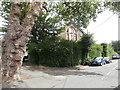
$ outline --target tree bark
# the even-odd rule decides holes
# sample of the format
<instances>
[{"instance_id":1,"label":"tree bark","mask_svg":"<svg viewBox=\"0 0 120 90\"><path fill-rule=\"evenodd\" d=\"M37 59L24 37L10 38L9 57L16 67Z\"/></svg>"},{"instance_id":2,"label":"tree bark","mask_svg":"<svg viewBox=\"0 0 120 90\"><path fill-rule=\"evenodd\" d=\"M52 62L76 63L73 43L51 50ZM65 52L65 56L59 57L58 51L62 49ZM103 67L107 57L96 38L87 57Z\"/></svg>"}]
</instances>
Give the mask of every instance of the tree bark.
<instances>
[{"instance_id":1,"label":"tree bark","mask_svg":"<svg viewBox=\"0 0 120 90\"><path fill-rule=\"evenodd\" d=\"M7 33L4 38L2 45L2 73L3 71L2 76L2 78L3 84L8 82L12 82L14 80L20 80L20 72L22 64L23 56L24 52L25 54L26 49L26 45L29 40L29 38L33 25L34 27L35 21L39 15L41 9L42 3L43 2L39 2L29 3L28 10L28 14L27 12L26 16L22 22L21 24L20 22L20 18L19 18L21 13L20 11L22 7L22 5L19 1L19 3L14 3L12 4L9 18L9 23Z\"/></svg>"}]
</instances>

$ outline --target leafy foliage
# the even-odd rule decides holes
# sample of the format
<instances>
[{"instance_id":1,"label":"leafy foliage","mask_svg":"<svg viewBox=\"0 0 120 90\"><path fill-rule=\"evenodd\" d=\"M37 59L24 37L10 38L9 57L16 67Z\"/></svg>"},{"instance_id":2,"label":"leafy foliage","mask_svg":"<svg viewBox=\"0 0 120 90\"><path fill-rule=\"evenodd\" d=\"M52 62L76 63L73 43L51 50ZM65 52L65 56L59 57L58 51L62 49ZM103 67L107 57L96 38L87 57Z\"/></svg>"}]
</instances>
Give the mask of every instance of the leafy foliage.
<instances>
[{"instance_id":1,"label":"leafy foliage","mask_svg":"<svg viewBox=\"0 0 120 90\"><path fill-rule=\"evenodd\" d=\"M102 10L102 4L99 2L45 2L43 6L42 12L43 10L42 17L44 19L38 19L41 20L45 20L45 21L44 25L45 24L49 26L46 22L46 21L52 25L54 25L50 28L53 29L57 29L62 27L60 26L64 27L64 25L69 25L73 24L74 26L78 28L78 30L83 31L83 29L85 29L93 18L94 22L96 18L98 13L102 12L103 8ZM8 21L9 11L10 13L10 7L11 3L10 2L6 3L8 2L2 2L2 6L1 11L2 17L5 18L6 21ZM21 18L20 16L21 22L24 17L27 11L27 7L26 3L22 3L21 16ZM58 28L53 28L54 26ZM59 24L58 22L59 20Z\"/></svg>"},{"instance_id":2,"label":"leafy foliage","mask_svg":"<svg viewBox=\"0 0 120 90\"><path fill-rule=\"evenodd\" d=\"M9 2L2 2L0 9L1 13L0 13L2 17L6 20L8 20L9 15L10 11L11 3Z\"/></svg>"},{"instance_id":3,"label":"leafy foliage","mask_svg":"<svg viewBox=\"0 0 120 90\"><path fill-rule=\"evenodd\" d=\"M103 47L101 45L97 44L92 44L90 52L90 54L89 54L91 59L92 59L96 57L102 56Z\"/></svg>"},{"instance_id":4,"label":"leafy foliage","mask_svg":"<svg viewBox=\"0 0 120 90\"><path fill-rule=\"evenodd\" d=\"M108 53L107 48L108 47L107 43L102 43L101 45L103 48L102 57L107 57Z\"/></svg>"},{"instance_id":5,"label":"leafy foliage","mask_svg":"<svg viewBox=\"0 0 120 90\"><path fill-rule=\"evenodd\" d=\"M29 44L29 48L30 62L33 64L48 66L57 67L65 67L78 65L80 62L80 55L81 57L80 47L77 45L79 44L73 41L71 41L60 39L58 40L53 41L38 43L31 43Z\"/></svg>"},{"instance_id":6,"label":"leafy foliage","mask_svg":"<svg viewBox=\"0 0 120 90\"><path fill-rule=\"evenodd\" d=\"M107 47L108 52L108 56L112 58L112 55L116 53L113 48L112 45L113 44L108 44L108 49Z\"/></svg>"},{"instance_id":7,"label":"leafy foliage","mask_svg":"<svg viewBox=\"0 0 120 90\"><path fill-rule=\"evenodd\" d=\"M5 19L4 24L5 22L4 27L7 27L9 14L10 13L10 9L11 3L9 2L2 2L0 9L0 16L1 16Z\"/></svg>"},{"instance_id":8,"label":"leafy foliage","mask_svg":"<svg viewBox=\"0 0 120 90\"><path fill-rule=\"evenodd\" d=\"M81 39L81 44L82 48L81 46L82 56L82 62L84 63L86 59L90 58L89 57L89 53L91 49L90 49L92 45L94 42L92 34L84 34Z\"/></svg>"},{"instance_id":9,"label":"leafy foliage","mask_svg":"<svg viewBox=\"0 0 120 90\"><path fill-rule=\"evenodd\" d=\"M60 66L58 67L65 66L73 66L79 64L79 62L81 59L82 57L83 62L89 55L90 50L91 52L91 47L94 42L91 34L84 34L80 42L76 43L76 42L59 39L56 39L56 35L60 33L65 30L65 26L68 25L74 25L79 30L84 33L83 29L84 29L87 27L91 20L94 20L94 22L96 18L98 13L102 12L102 4L99 2L49 2L45 2L43 6L42 12L38 18L34 27L31 34L31 40L29 44L30 62L34 64L39 64L51 66ZM9 12L11 3L3 3L2 6L2 16L7 20L8 20ZM27 12L27 7L26 3L22 3L23 8L21 10L21 15L20 17L21 23L24 18Z\"/></svg>"},{"instance_id":10,"label":"leafy foliage","mask_svg":"<svg viewBox=\"0 0 120 90\"><path fill-rule=\"evenodd\" d=\"M3 1L0 8L0 15L5 19L4 24L5 22L4 27L7 28L9 15L10 15L10 8L12 4L12 2L5 2ZM24 19L27 12L27 6L26 2L23 2L22 5L21 14L20 19L22 23L23 18Z\"/></svg>"},{"instance_id":11,"label":"leafy foliage","mask_svg":"<svg viewBox=\"0 0 120 90\"><path fill-rule=\"evenodd\" d=\"M114 48L115 52L118 52L116 53L120 54L120 40L116 41L112 41L111 43L113 48Z\"/></svg>"},{"instance_id":12,"label":"leafy foliage","mask_svg":"<svg viewBox=\"0 0 120 90\"><path fill-rule=\"evenodd\" d=\"M91 49L90 54L89 54L91 59L94 59L92 58L102 56L105 57L111 57L113 56L111 55L116 53L113 48L111 44L103 43L102 44L102 45L97 44L93 44L91 47Z\"/></svg>"},{"instance_id":13,"label":"leafy foliage","mask_svg":"<svg viewBox=\"0 0 120 90\"><path fill-rule=\"evenodd\" d=\"M58 16L63 20L65 24L69 25L70 24L75 25L73 26L77 27L78 30L83 31L83 29L85 29L93 18L94 22L96 18L98 13L102 12L102 4L99 2L61 2L63 3L58 3L55 8L57 8L56 11Z\"/></svg>"},{"instance_id":14,"label":"leafy foliage","mask_svg":"<svg viewBox=\"0 0 120 90\"><path fill-rule=\"evenodd\" d=\"M50 15L52 14L54 10L52 8L54 7L47 3L44 3L43 7L42 12L38 18L38 20L36 22L35 27L34 25L33 30L31 34L32 34L31 38L31 42L40 42L47 41L52 38L52 39L56 37L55 36L62 32L64 28L64 25L62 25L59 18L57 17L59 16L53 15L55 16Z\"/></svg>"},{"instance_id":15,"label":"leafy foliage","mask_svg":"<svg viewBox=\"0 0 120 90\"><path fill-rule=\"evenodd\" d=\"M120 10L120 1L116 2L108 2L104 3L104 6L108 8L110 10L117 14L119 14Z\"/></svg>"}]
</instances>

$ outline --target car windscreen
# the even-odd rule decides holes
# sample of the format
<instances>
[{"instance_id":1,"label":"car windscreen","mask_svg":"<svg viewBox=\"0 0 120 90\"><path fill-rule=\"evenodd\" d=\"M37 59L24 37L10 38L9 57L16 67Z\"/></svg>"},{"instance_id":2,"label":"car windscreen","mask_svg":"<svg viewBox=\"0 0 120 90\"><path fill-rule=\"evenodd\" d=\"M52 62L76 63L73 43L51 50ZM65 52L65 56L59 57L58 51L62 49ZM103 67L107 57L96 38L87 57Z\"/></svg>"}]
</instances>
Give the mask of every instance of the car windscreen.
<instances>
[{"instance_id":1,"label":"car windscreen","mask_svg":"<svg viewBox=\"0 0 120 90\"><path fill-rule=\"evenodd\" d=\"M93 59L102 59L102 57L96 57Z\"/></svg>"}]
</instances>

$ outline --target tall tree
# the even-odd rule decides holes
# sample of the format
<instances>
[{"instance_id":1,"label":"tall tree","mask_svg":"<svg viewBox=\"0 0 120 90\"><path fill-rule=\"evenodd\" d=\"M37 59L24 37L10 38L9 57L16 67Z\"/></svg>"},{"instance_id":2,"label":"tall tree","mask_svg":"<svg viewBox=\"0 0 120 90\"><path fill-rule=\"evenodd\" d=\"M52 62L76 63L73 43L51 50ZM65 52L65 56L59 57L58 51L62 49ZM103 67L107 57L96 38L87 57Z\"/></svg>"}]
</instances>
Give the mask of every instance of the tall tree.
<instances>
[{"instance_id":1,"label":"tall tree","mask_svg":"<svg viewBox=\"0 0 120 90\"><path fill-rule=\"evenodd\" d=\"M65 25L61 24L61 19L57 16L59 15L54 15L53 12L55 12L56 8L53 7L56 6L53 2L48 2L50 3L44 2L43 5L42 12L38 18L38 19L35 24L33 28L33 30L31 34L31 41L34 42L38 42L49 41L49 39L53 38L60 33L65 30Z\"/></svg>"},{"instance_id":2,"label":"tall tree","mask_svg":"<svg viewBox=\"0 0 120 90\"><path fill-rule=\"evenodd\" d=\"M26 45L29 39L30 33L34 24L35 24L35 20L37 20L37 18L39 15L41 9L42 3L43 2L38 2L28 3L27 8L27 12L24 19L23 18L22 23L20 19L21 14L21 10L22 6L21 2L13 2L10 9L10 15L8 21L9 21L8 23L8 27L7 34L6 34L2 44L3 49L2 54L2 63L3 73L2 75L3 79L3 83L9 82L15 79L16 81L16 79L20 79L20 71L22 63L23 55L26 50Z\"/></svg>"},{"instance_id":3,"label":"tall tree","mask_svg":"<svg viewBox=\"0 0 120 90\"><path fill-rule=\"evenodd\" d=\"M9 6L7 7L8 9L10 5L12 9L7 11L9 17L8 21L9 21L8 27L7 34L3 43L3 53L2 57L3 61L3 77L6 78L2 81L7 81L10 76L11 79L15 77L19 77L20 69L22 63L21 59L22 61L23 56L22 56L25 51L26 42L28 42L30 34L31 31L33 26L34 26L36 17L38 16L41 3L34 3L30 4L30 2L27 6L22 3L14 3L10 4L6 4ZM55 5L51 11L53 11L47 16L52 17L50 16L54 16L56 17L51 20L51 17L49 20L50 22L56 20L56 18L59 18L60 22L62 22L58 24L61 25L61 23L63 23L68 25L72 24L80 30L82 30L82 28L86 28L89 23L91 19L95 19L97 17L97 13L101 12L101 6L99 2L65 2L61 3L56 3L52 4ZM23 7L27 7L27 11L25 11L24 12ZM50 27L53 26L54 22L51 25L50 23ZM44 23L42 24L46 24L48 23ZM46 26L44 25L43 25L44 27ZM7 16L6 19L7 21ZM52 27L51 30L53 29ZM10 15L9 13L10 11ZM22 15L21 13L22 11ZM46 18L45 19L46 21Z\"/></svg>"},{"instance_id":4,"label":"tall tree","mask_svg":"<svg viewBox=\"0 0 120 90\"><path fill-rule=\"evenodd\" d=\"M97 14L101 13L103 10L103 4L100 2L46 2L46 4L44 4L44 6L42 10L43 12L40 18L39 19L43 21L38 21L35 23L40 25L39 30L43 28L48 29L48 26L51 31L55 29L58 29L59 30L58 32L60 31L61 27L60 26L68 25L72 25L71 24L75 26L76 28L82 32L84 32L84 28L85 30L86 28L89 24L91 20L92 20L96 21L95 20L97 16ZM5 18L6 12L8 16L9 15L9 8L10 4L9 3L5 4L3 2L3 5L6 9L3 9L2 15L6 20L7 18L7 17ZM23 7L21 11L23 12L22 16L24 16L24 11L25 11ZM8 10L6 10L7 8ZM43 25L44 24L46 25ZM35 27L36 29L36 26Z\"/></svg>"},{"instance_id":5,"label":"tall tree","mask_svg":"<svg viewBox=\"0 0 120 90\"><path fill-rule=\"evenodd\" d=\"M120 1L116 2L105 2L104 5L105 7L117 14L119 14L120 12Z\"/></svg>"},{"instance_id":6,"label":"tall tree","mask_svg":"<svg viewBox=\"0 0 120 90\"><path fill-rule=\"evenodd\" d=\"M103 48L102 57L107 57L108 53L107 48L108 47L107 43L101 43L101 45Z\"/></svg>"},{"instance_id":7,"label":"tall tree","mask_svg":"<svg viewBox=\"0 0 120 90\"><path fill-rule=\"evenodd\" d=\"M84 34L81 39L81 44L82 48L81 46L82 54L82 64L84 64L87 58L88 59L89 58L89 54L90 50L91 47L94 42L93 37L93 35L88 33L89 34Z\"/></svg>"},{"instance_id":8,"label":"tall tree","mask_svg":"<svg viewBox=\"0 0 120 90\"><path fill-rule=\"evenodd\" d=\"M61 19L66 25L71 25L71 24L75 26L76 28L82 32L84 32L84 28L85 30L86 28L89 24L91 20L94 20L94 22L97 16L97 14L101 13L103 10L102 6L103 7L101 2L63 2L61 3L57 3L56 8L57 8L56 11L58 15Z\"/></svg>"},{"instance_id":9,"label":"tall tree","mask_svg":"<svg viewBox=\"0 0 120 90\"><path fill-rule=\"evenodd\" d=\"M120 53L120 40L116 41L113 41L111 42L112 46L116 53L117 52L119 55Z\"/></svg>"}]
</instances>

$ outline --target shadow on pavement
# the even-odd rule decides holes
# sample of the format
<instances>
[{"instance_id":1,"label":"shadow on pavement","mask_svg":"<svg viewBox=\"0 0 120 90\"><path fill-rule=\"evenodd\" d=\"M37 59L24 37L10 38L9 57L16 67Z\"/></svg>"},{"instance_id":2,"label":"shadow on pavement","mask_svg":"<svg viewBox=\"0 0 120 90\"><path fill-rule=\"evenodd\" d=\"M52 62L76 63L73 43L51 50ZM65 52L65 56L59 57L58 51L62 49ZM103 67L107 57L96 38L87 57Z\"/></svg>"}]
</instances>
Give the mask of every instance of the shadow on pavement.
<instances>
[{"instance_id":1,"label":"shadow on pavement","mask_svg":"<svg viewBox=\"0 0 120 90\"><path fill-rule=\"evenodd\" d=\"M89 67L102 67L99 65L89 65Z\"/></svg>"},{"instance_id":2,"label":"shadow on pavement","mask_svg":"<svg viewBox=\"0 0 120 90\"><path fill-rule=\"evenodd\" d=\"M98 75L102 76L104 75L97 73L93 72L81 71L85 69L74 68L76 67L64 68L42 68L32 67L28 67L24 69L29 70L33 72L36 71L47 73L47 74L55 76L59 76L63 75L61 76L72 75L82 76L85 75Z\"/></svg>"},{"instance_id":3,"label":"shadow on pavement","mask_svg":"<svg viewBox=\"0 0 120 90\"><path fill-rule=\"evenodd\" d=\"M63 75L61 76L71 75L75 75L79 76L86 75L101 75L102 77L102 74L100 74L92 72L88 72L76 71L68 71L66 72L45 72L45 73L56 76Z\"/></svg>"}]
</instances>

